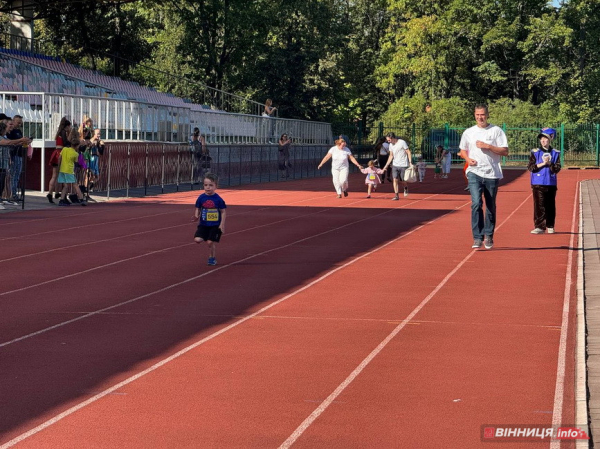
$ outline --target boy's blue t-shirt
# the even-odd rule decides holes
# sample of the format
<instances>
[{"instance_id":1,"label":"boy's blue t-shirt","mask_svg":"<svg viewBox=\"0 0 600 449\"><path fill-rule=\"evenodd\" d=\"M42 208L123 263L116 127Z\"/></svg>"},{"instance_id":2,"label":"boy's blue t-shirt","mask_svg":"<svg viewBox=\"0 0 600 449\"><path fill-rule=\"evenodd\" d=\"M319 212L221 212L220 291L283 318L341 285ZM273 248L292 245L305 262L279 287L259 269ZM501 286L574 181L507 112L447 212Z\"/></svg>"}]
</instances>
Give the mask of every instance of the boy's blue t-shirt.
<instances>
[{"instance_id":1,"label":"boy's blue t-shirt","mask_svg":"<svg viewBox=\"0 0 600 449\"><path fill-rule=\"evenodd\" d=\"M198 197L195 207L200 209L199 225L204 226L219 226L221 222L221 210L227 207L223 199L218 194L208 195L204 193Z\"/></svg>"}]
</instances>

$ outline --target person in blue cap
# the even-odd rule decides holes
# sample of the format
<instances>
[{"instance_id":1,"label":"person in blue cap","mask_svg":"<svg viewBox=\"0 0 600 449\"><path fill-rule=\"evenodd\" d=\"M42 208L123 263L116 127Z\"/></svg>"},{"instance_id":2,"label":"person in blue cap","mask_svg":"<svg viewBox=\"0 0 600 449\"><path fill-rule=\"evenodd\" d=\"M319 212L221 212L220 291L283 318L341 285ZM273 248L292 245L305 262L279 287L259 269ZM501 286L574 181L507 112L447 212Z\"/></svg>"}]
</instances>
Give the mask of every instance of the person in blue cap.
<instances>
[{"instance_id":1,"label":"person in blue cap","mask_svg":"<svg viewBox=\"0 0 600 449\"><path fill-rule=\"evenodd\" d=\"M542 234L547 231L549 235L555 233L556 202L557 182L557 174L561 169L560 156L560 152L550 146L556 135L556 131L551 128L543 128L538 135L539 143L539 147L532 150L528 165L528 169L531 173L531 182L534 205L534 229L530 232L533 234Z\"/></svg>"}]
</instances>

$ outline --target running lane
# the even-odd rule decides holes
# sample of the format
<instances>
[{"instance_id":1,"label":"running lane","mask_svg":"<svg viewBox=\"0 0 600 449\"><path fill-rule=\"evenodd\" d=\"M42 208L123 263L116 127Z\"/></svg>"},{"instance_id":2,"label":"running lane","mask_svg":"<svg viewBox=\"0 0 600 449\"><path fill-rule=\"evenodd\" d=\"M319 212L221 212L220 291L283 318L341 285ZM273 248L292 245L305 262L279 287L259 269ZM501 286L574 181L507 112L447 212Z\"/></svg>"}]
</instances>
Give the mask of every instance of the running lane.
<instances>
[{"instance_id":1,"label":"running lane","mask_svg":"<svg viewBox=\"0 0 600 449\"><path fill-rule=\"evenodd\" d=\"M499 230L494 251L470 250L468 197L457 190L436 197L425 185L397 204L380 198L351 204L309 221L269 230L267 238L253 234L248 238L231 236L231 259L239 262L179 287L148 301L139 301L90 321L50 332L42 339L27 339L31 354L43 353L63 339L77 347L55 351L56 360L64 360L64 354L90 359L79 373L87 373L113 362L103 357L120 351L133 355L146 337L151 345L165 338L172 344L118 373L105 373L92 389L71 391L69 398L4 434L11 438L44 421L49 426L34 432L19 445L23 447L128 447L167 445L182 447L276 447L287 441L299 447L401 447L478 447L481 424L552 422L565 274L570 235L529 236L531 209L527 179L521 178L501 188ZM548 281L541 278L528 279L529 267L548 264L550 284L545 300L528 292ZM568 219L574 196L566 182L560 196L561 218ZM10 346L15 361L23 354L24 342ZM322 199L317 206L335 208L336 200ZM183 325L191 328L196 324L196 334L177 333ZM97 340L75 341L82 335L95 336ZM380 345L398 329L387 345ZM242 248L250 259L240 258Z\"/></svg>"}]
</instances>

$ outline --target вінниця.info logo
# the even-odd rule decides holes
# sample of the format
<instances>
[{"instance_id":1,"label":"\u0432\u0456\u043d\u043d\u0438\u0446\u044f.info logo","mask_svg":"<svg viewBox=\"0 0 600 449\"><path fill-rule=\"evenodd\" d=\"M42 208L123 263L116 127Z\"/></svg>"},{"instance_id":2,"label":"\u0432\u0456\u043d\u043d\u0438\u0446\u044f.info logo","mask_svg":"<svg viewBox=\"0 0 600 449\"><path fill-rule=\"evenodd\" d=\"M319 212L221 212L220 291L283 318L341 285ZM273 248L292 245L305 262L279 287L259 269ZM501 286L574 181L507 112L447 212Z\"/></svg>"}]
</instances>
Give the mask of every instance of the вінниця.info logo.
<instances>
[{"instance_id":1,"label":"\u0432\u0456\u043d\u043d\u0438\u0446\u044f.info logo","mask_svg":"<svg viewBox=\"0 0 600 449\"><path fill-rule=\"evenodd\" d=\"M486 442L535 442L555 440L589 440L587 426L565 425L555 426L543 425L521 424L514 425L510 424L493 425L490 424L481 426L481 441Z\"/></svg>"}]
</instances>

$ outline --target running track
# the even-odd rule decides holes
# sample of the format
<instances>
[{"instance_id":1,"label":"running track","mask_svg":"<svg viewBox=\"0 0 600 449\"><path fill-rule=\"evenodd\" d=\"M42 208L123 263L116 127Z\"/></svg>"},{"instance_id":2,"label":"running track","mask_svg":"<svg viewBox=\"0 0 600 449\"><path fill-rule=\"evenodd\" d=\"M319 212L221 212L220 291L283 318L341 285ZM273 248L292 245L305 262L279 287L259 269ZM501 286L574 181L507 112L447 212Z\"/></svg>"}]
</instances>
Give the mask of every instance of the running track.
<instances>
[{"instance_id":1,"label":"running track","mask_svg":"<svg viewBox=\"0 0 600 449\"><path fill-rule=\"evenodd\" d=\"M194 192L77 208L36 211L0 215L1 270L0 314L0 448L275 447L436 447L467 448L483 446L480 426L574 424L573 367L575 292L578 182L596 173L565 170L559 175L557 235L532 236L532 203L527 173L507 170L498 198L498 227L493 250L471 250L469 198L457 170L449 180L413 185L410 196L392 203L389 183L367 201L360 175L351 175L351 196L337 200L328 178L220 190L228 205L227 231L217 251L218 267L206 267L206 248L192 243ZM501 448L532 446L504 443Z\"/></svg>"}]
</instances>

